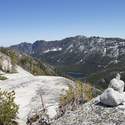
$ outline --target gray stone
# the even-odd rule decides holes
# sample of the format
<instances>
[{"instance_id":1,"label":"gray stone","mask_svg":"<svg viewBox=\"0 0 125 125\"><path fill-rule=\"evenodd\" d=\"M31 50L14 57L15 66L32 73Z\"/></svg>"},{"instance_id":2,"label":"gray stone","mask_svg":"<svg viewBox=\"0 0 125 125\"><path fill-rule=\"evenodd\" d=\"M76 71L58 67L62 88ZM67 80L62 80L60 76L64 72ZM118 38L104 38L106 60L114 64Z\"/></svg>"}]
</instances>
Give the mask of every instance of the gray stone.
<instances>
[{"instance_id":1,"label":"gray stone","mask_svg":"<svg viewBox=\"0 0 125 125\"><path fill-rule=\"evenodd\" d=\"M114 78L110 81L109 88L112 88L117 91L121 93L124 91L124 81L120 80L120 74L117 74L116 78Z\"/></svg>"},{"instance_id":2,"label":"gray stone","mask_svg":"<svg viewBox=\"0 0 125 125\"><path fill-rule=\"evenodd\" d=\"M115 89L109 88L107 89L103 92L104 93L100 95L100 102L106 105L113 106L118 106L118 105L123 103L125 99L125 94L123 93L118 93L120 92L113 90Z\"/></svg>"},{"instance_id":3,"label":"gray stone","mask_svg":"<svg viewBox=\"0 0 125 125\"><path fill-rule=\"evenodd\" d=\"M110 82L108 89L107 89L103 92L104 93L100 95L100 102L106 105L115 106L117 106L124 103L125 101L125 93L123 92L124 90L124 81L120 80L120 74L117 74L116 78L113 78Z\"/></svg>"}]
</instances>

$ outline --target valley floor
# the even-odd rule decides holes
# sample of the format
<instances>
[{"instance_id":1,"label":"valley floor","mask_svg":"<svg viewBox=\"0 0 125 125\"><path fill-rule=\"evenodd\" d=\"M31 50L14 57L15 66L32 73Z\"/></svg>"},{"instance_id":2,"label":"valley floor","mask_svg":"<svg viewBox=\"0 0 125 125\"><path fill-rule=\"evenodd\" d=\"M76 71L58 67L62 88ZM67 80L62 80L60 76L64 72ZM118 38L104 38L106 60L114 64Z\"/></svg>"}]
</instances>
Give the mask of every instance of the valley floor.
<instances>
[{"instance_id":1,"label":"valley floor","mask_svg":"<svg viewBox=\"0 0 125 125\"><path fill-rule=\"evenodd\" d=\"M43 100L48 111L48 113L51 118L55 116L56 114L56 109L58 106L58 100L59 96L63 91L63 90L68 88L67 85L68 84L73 84L73 81L66 79L62 77L50 76L34 76L20 67L18 65L17 70L18 73L12 74L5 74L5 75L8 79L4 81L0 81L0 88L3 90L14 90L16 94L15 102L19 105L19 111L18 115L20 124L25 123L28 115L30 115L34 113L37 113L42 107L41 98L40 94L42 94Z\"/></svg>"}]
</instances>

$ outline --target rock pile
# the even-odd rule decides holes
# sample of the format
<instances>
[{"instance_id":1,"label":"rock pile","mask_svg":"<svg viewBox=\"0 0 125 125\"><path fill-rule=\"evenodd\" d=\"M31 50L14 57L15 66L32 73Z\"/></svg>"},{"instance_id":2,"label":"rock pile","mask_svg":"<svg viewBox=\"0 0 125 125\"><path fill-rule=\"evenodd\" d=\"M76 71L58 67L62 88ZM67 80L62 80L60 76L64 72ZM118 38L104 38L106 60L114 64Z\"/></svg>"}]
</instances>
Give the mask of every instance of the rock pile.
<instances>
[{"instance_id":1,"label":"rock pile","mask_svg":"<svg viewBox=\"0 0 125 125\"><path fill-rule=\"evenodd\" d=\"M124 103L125 101L125 93L123 92L124 90L124 83L121 79L120 81L120 74L117 74L116 78L112 79L110 82L109 86L100 97L100 102L103 104L111 106L117 106Z\"/></svg>"},{"instance_id":2,"label":"rock pile","mask_svg":"<svg viewBox=\"0 0 125 125\"><path fill-rule=\"evenodd\" d=\"M121 75L117 74L116 78L115 78L111 80L108 88L99 96L91 100L90 102L86 103L77 109L78 110L72 111L66 111L66 113L61 117L53 122L52 125L125 125L125 106L124 104L125 98L123 90L124 90L124 83L121 79L120 81L120 76ZM121 105L122 107L122 108L120 107Z\"/></svg>"}]
</instances>

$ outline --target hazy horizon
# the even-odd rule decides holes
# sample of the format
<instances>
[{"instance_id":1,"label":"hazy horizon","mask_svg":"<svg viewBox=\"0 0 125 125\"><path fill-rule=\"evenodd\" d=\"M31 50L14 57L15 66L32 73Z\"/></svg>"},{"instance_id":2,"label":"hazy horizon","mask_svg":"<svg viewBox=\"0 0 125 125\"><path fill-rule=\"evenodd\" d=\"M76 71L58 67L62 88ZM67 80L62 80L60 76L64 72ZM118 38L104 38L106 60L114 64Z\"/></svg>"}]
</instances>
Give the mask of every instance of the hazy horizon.
<instances>
[{"instance_id":1,"label":"hazy horizon","mask_svg":"<svg viewBox=\"0 0 125 125\"><path fill-rule=\"evenodd\" d=\"M92 37L96 37L109 38L116 38L125 39L125 38L121 37L113 36L103 36L93 35L89 36L85 35L81 34L83 35L79 34L80 35L76 34L78 35L74 35L63 37L59 39L39 39L32 41L25 41L24 39L24 41L10 42L10 44L4 44L4 42L2 42L3 44L3 46L0 42L0 47L8 47L12 45L20 44L21 43L26 43L24 42L28 43L31 43L32 44L37 41L40 40L49 41L53 41L60 40L71 37L79 36ZM9 43L8 41L7 43Z\"/></svg>"},{"instance_id":2,"label":"hazy horizon","mask_svg":"<svg viewBox=\"0 0 125 125\"><path fill-rule=\"evenodd\" d=\"M107 0L103 1L97 0L91 1L93 0L61 0L63 1L56 0L50 1L52 0L12 0L14 1L6 0L1 0L0 9L0 46L7 46L20 43L21 42L30 42L32 43L37 40L48 40L46 41L55 40L59 40L68 37L79 35L91 36L110 37L114 37L125 38L125 13L124 15L125 9L125 1L123 0Z\"/></svg>"}]
</instances>

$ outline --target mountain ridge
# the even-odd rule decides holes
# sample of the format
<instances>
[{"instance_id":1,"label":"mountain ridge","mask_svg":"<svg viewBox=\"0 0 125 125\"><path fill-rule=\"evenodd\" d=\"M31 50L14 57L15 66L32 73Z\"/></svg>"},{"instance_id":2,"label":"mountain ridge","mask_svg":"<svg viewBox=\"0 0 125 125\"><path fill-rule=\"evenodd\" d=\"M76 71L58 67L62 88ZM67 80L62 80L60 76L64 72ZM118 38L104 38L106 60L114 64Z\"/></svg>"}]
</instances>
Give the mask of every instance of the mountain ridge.
<instances>
[{"instance_id":1,"label":"mountain ridge","mask_svg":"<svg viewBox=\"0 0 125 125\"><path fill-rule=\"evenodd\" d=\"M125 39L117 38L110 38L98 37L92 36L94 37L78 36L74 36L76 37L71 37L60 40L51 41L39 40L38 40L33 43L28 43L24 42L16 45L11 46L11 48L15 49L22 52L33 55L38 54L39 56L44 55L48 53L57 52L55 51L61 52L59 51L64 52L73 53L73 50L71 49L79 49L79 52L86 54L86 51L92 51L93 53L92 47L96 47L96 44L98 48L96 48L97 50L95 51L100 51L103 55L103 57L106 53L106 49L108 49L108 46L116 48L122 46L124 46L125 42ZM117 52L116 54L111 53L112 55L107 55L110 57L115 57L117 56ZM86 50L87 48L89 50ZM78 44L80 45L75 45ZM103 49L102 51L100 50ZM107 48L104 48L105 47ZM81 61L82 63L82 60Z\"/></svg>"},{"instance_id":2,"label":"mountain ridge","mask_svg":"<svg viewBox=\"0 0 125 125\"><path fill-rule=\"evenodd\" d=\"M72 78L72 73L82 73L82 75L80 79L86 80L97 85L94 83L98 83L100 80L106 83L109 82L106 80L110 78L107 77L114 75L113 74L117 72L121 72L124 80L125 78L124 72L125 66L125 58L124 60L125 52L125 39L117 38L112 38L98 37L92 36L94 37L78 36L74 36L76 37L71 37L60 40L53 41L49 41L39 40L35 42L32 44L24 45L27 43L13 46L11 46L12 49L26 53L34 57L44 61L54 66L57 70L59 74L71 76ZM100 86L100 82L99 84L96 86ZM101 79L105 78L104 79L104 80ZM29 50L31 51L26 51ZM106 74L108 73L109 75ZM76 74L75 77L76 79Z\"/></svg>"}]
</instances>

